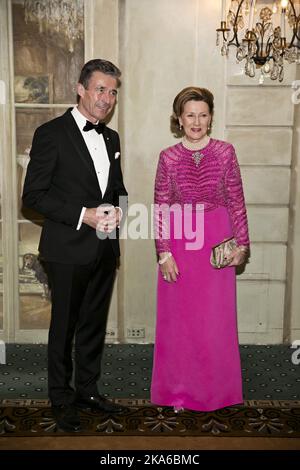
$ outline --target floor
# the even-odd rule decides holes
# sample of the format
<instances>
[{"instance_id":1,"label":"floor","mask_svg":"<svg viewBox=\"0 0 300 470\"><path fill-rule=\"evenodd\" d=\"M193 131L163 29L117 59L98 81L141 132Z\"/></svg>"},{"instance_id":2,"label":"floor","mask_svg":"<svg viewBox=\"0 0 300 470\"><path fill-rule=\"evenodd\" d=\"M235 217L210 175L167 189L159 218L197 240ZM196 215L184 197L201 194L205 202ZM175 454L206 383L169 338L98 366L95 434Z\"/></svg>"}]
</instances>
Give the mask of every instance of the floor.
<instances>
[{"instance_id":1,"label":"floor","mask_svg":"<svg viewBox=\"0 0 300 470\"><path fill-rule=\"evenodd\" d=\"M271 451L286 450L295 450L300 451L300 439L286 438L237 438L215 437L136 437L119 437L70 436L58 437L20 437L16 438L4 437L0 439L0 450L47 450L98 451L98 457L108 452L115 456L117 451L131 450L135 451L140 450L153 450L157 451L176 450L178 454L185 450L187 454L192 450L232 450L236 451L243 450L267 450ZM291 463L290 454L286 458L286 462ZM3 457L3 453L1 453L1 460ZM262 463L261 457L259 462Z\"/></svg>"},{"instance_id":2,"label":"floor","mask_svg":"<svg viewBox=\"0 0 300 470\"><path fill-rule=\"evenodd\" d=\"M0 437L0 449L6 453L1 452L1 459L7 459L11 462L12 457L17 458L16 450L29 450L27 457L36 459L37 453L30 454L30 450L81 450L85 453L68 454L67 459L74 455L88 460L96 452L97 460L108 453L112 456L125 454L131 451L133 456L139 449L144 455L147 450L156 455L172 449L183 455L188 455L191 450L209 451L220 450L248 450L247 459L254 455L253 450L277 451L288 452L287 454L275 453L277 459L282 456L291 462L295 455L292 451L300 451L300 439L288 438L273 438L185 437L134 437L61 436L57 437ZM292 355L294 350L285 345L265 345L259 346L241 345L240 349L243 377L244 399L300 400L300 365L293 363ZM116 398L131 397L148 398L151 376L153 344L107 344L105 348L102 367L102 378L98 385L101 392L107 396ZM0 398L47 398L47 345L9 344L6 347L6 364L0 364Z\"/></svg>"},{"instance_id":3,"label":"floor","mask_svg":"<svg viewBox=\"0 0 300 470\"><path fill-rule=\"evenodd\" d=\"M246 345L241 345L240 350L243 378L244 399L300 400L300 364L294 364L292 356L295 350L286 345L264 345L260 346ZM152 364L153 344L107 344L105 347L102 366L102 375L98 385L100 392L108 397L119 398L149 398ZM43 344L7 344L6 349L6 364L0 364L0 399L7 398L47 398L47 346Z\"/></svg>"}]
</instances>

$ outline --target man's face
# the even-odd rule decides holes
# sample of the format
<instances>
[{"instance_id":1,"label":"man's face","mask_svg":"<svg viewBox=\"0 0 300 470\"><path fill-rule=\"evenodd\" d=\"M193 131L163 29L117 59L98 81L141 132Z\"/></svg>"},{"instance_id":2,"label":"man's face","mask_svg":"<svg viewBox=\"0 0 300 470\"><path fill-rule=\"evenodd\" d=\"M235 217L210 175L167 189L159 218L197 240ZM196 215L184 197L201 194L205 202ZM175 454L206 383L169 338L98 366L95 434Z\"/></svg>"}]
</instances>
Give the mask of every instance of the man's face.
<instances>
[{"instance_id":1,"label":"man's face","mask_svg":"<svg viewBox=\"0 0 300 470\"><path fill-rule=\"evenodd\" d=\"M99 71L94 71L90 78L87 89L86 90L82 84L78 84L77 88L77 92L80 97L80 100L78 106L78 110L90 121L94 123L98 121L103 121L111 111L116 103L117 91L117 80L113 76L105 74Z\"/></svg>"}]
</instances>

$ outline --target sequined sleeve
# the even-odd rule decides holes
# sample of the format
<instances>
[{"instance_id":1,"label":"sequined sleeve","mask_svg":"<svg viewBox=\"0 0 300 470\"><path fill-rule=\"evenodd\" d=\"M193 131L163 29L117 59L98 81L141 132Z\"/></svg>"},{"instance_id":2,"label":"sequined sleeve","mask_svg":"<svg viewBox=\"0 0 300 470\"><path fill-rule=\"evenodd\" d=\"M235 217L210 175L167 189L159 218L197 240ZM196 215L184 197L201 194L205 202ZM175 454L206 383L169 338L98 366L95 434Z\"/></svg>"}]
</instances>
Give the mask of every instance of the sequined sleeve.
<instances>
[{"instance_id":1,"label":"sequined sleeve","mask_svg":"<svg viewBox=\"0 0 300 470\"><path fill-rule=\"evenodd\" d=\"M161 151L157 168L155 183L154 206L154 225L155 241L157 254L164 252L170 251L169 226L169 221L168 217L169 213L169 207L171 203L170 177L168 171L166 160L166 154Z\"/></svg>"},{"instance_id":2,"label":"sequined sleeve","mask_svg":"<svg viewBox=\"0 0 300 470\"><path fill-rule=\"evenodd\" d=\"M247 215L244 197L241 174L235 151L233 146L230 146L230 152L225 171L225 190L226 202L231 221L234 236L237 241L238 245L249 245L250 243L249 239Z\"/></svg>"}]
</instances>

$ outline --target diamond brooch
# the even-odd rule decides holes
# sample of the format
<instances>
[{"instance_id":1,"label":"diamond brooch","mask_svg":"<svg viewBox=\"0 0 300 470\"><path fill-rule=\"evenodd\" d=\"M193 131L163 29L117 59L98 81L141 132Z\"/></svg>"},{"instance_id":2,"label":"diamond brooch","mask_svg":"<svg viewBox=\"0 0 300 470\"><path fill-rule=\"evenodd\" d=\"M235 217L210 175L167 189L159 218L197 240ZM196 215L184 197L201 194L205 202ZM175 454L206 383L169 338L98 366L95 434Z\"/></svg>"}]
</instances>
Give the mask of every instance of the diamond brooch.
<instances>
[{"instance_id":1,"label":"diamond brooch","mask_svg":"<svg viewBox=\"0 0 300 470\"><path fill-rule=\"evenodd\" d=\"M200 162L204 156L201 152L197 151L193 153L192 152L192 157L197 167L200 163Z\"/></svg>"}]
</instances>

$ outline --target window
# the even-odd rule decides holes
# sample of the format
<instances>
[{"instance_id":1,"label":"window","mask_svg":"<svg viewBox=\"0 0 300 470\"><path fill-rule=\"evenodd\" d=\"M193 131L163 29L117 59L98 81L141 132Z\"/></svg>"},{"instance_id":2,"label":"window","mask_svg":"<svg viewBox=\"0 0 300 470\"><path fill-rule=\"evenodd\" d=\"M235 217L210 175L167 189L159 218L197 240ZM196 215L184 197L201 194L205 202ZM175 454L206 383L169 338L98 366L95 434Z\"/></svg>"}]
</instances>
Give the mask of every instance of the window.
<instances>
[{"instance_id":1,"label":"window","mask_svg":"<svg viewBox=\"0 0 300 470\"><path fill-rule=\"evenodd\" d=\"M18 237L18 254L19 312L15 327L19 330L43 330L48 328L50 317L50 305L47 278L38 256L38 244L41 231L42 220L41 216L21 207L21 196L33 134L36 128L43 123L61 114L76 102L75 86L84 60L83 19L83 0L65 0L61 2L52 1L12 0L12 14L14 89L16 169L16 197L18 201L17 223ZM2 319L2 303L0 297L0 328ZM0 241L1 237L1 214L0 216ZM0 256L0 277L2 272Z\"/></svg>"}]
</instances>

